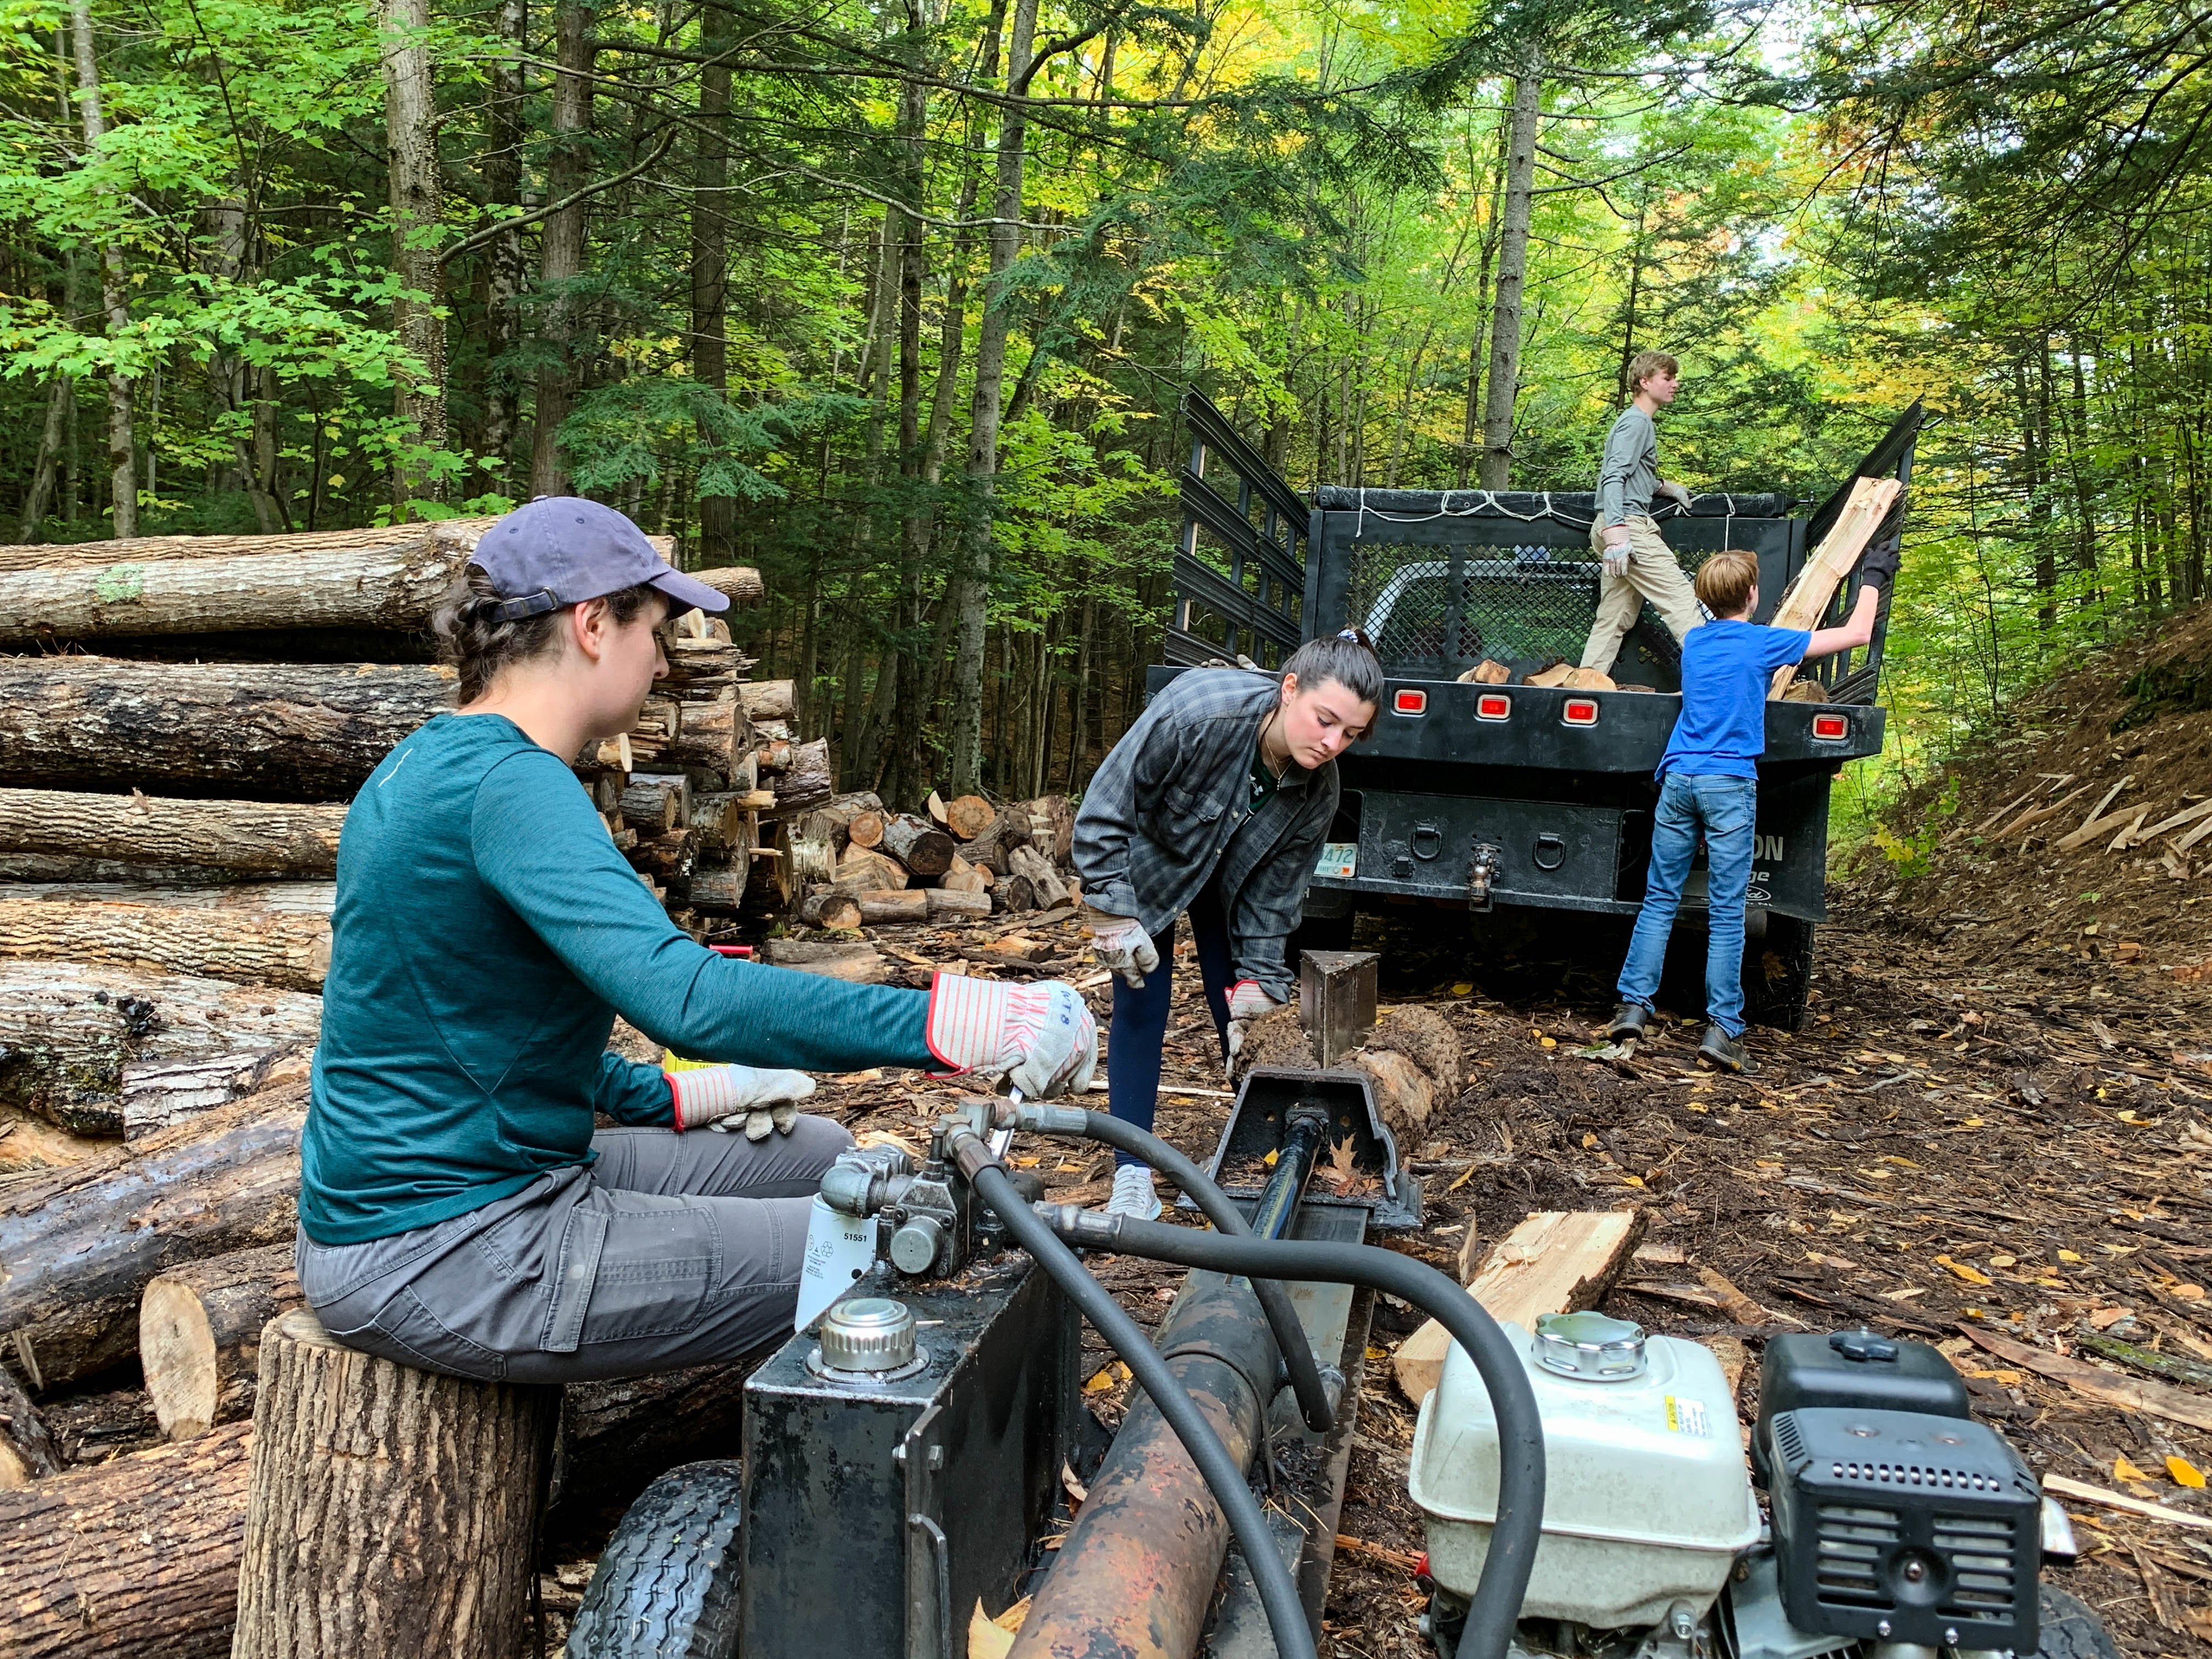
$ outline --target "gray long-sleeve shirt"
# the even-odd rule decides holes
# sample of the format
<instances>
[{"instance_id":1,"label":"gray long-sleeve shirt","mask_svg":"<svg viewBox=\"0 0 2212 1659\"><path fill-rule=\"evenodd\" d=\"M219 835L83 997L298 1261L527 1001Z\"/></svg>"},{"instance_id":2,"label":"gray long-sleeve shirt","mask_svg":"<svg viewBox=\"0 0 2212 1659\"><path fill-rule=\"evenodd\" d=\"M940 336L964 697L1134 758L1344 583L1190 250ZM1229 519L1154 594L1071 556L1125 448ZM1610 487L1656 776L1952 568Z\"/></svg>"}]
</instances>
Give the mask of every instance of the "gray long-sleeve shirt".
<instances>
[{"instance_id":1,"label":"gray long-sleeve shirt","mask_svg":"<svg viewBox=\"0 0 2212 1659\"><path fill-rule=\"evenodd\" d=\"M1285 945L1301 919L1304 897L1340 795L1335 762L1311 772L1291 763L1273 793L1256 806L1252 804L1252 768L1260 728L1280 699L1276 678L1243 671L1199 669L1180 675L1159 693L1114 748L1090 783L1074 827L1073 855L1087 903L1109 914L1134 917L1158 939L1212 878L1218 878L1237 975L1254 980L1278 1000L1287 1000L1294 986Z\"/></svg>"},{"instance_id":2,"label":"gray long-sleeve shirt","mask_svg":"<svg viewBox=\"0 0 2212 1659\"><path fill-rule=\"evenodd\" d=\"M1601 524L1609 526L1622 524L1629 516L1649 515L1654 494L1659 483L1656 427L1651 416L1632 404L1622 411L1608 433L1601 464L1596 494Z\"/></svg>"}]
</instances>

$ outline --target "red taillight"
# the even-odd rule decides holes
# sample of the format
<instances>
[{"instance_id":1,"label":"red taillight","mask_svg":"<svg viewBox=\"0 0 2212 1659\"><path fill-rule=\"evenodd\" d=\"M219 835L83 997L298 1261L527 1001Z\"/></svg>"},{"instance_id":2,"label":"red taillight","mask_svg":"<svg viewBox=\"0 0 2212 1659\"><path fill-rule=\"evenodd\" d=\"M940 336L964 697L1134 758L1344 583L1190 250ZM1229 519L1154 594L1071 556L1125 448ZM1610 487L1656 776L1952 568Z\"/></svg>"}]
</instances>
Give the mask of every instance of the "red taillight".
<instances>
[{"instance_id":1,"label":"red taillight","mask_svg":"<svg viewBox=\"0 0 2212 1659\"><path fill-rule=\"evenodd\" d=\"M1488 720L1504 720L1509 719L1511 712L1511 702L1510 697L1502 694L1491 693L1479 696L1475 710L1479 718Z\"/></svg>"},{"instance_id":2,"label":"red taillight","mask_svg":"<svg viewBox=\"0 0 2212 1659\"><path fill-rule=\"evenodd\" d=\"M1571 698L1565 703L1562 716L1564 722L1571 726L1590 726L1599 723L1599 704L1593 699Z\"/></svg>"},{"instance_id":3,"label":"red taillight","mask_svg":"<svg viewBox=\"0 0 2212 1659\"><path fill-rule=\"evenodd\" d=\"M1839 714L1818 714L1813 718L1813 732L1815 738L1829 740L1841 740L1848 737L1848 718Z\"/></svg>"},{"instance_id":4,"label":"red taillight","mask_svg":"<svg viewBox=\"0 0 2212 1659\"><path fill-rule=\"evenodd\" d=\"M1427 695L1425 690L1401 689L1395 693L1393 705L1394 712L1401 715L1417 716L1425 714Z\"/></svg>"}]
</instances>

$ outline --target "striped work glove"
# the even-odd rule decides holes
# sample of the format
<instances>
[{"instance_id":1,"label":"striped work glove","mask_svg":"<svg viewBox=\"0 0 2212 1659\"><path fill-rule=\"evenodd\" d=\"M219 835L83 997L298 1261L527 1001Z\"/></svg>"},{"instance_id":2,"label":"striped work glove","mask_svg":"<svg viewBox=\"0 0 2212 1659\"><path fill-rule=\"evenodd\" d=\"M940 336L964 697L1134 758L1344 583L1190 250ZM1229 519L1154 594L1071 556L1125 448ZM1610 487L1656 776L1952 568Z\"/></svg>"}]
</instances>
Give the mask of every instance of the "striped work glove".
<instances>
[{"instance_id":1,"label":"striped work glove","mask_svg":"<svg viewBox=\"0 0 2212 1659\"><path fill-rule=\"evenodd\" d=\"M761 1141L774 1133L789 1133L799 1115L796 1103L811 1095L816 1086L813 1078L796 1070L761 1068L726 1064L684 1066L665 1070L671 1089L675 1128L679 1132L704 1126L726 1133L741 1127L748 1140Z\"/></svg>"},{"instance_id":2,"label":"striped work glove","mask_svg":"<svg viewBox=\"0 0 2212 1659\"><path fill-rule=\"evenodd\" d=\"M1066 984L1046 980L1022 986L939 972L933 980L927 1024L927 1046L950 1073L976 1073L1004 1076L1029 1099L1039 1099L1085 1090L1096 1067L1097 1041L1096 1024L1083 998Z\"/></svg>"}]
</instances>

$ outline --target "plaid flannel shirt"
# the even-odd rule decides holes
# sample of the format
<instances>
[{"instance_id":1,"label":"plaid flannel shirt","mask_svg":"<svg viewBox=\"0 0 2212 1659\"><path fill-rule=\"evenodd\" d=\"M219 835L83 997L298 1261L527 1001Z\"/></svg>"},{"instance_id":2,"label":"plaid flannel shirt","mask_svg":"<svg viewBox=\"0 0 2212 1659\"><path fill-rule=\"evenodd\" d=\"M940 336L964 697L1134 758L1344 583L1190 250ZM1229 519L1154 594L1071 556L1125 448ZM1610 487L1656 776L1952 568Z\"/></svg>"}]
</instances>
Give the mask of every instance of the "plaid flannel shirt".
<instances>
[{"instance_id":1,"label":"plaid flannel shirt","mask_svg":"<svg viewBox=\"0 0 2212 1659\"><path fill-rule=\"evenodd\" d=\"M1299 923L1304 896L1340 798L1335 763L1310 772L1291 762L1272 797L1253 808L1251 773L1260 728L1279 699L1279 678L1238 669L1187 671L1162 690L1114 748L1088 786L1074 830L1073 854L1086 902L1103 912L1135 918L1158 939L1211 879L1217 877L1238 975L1254 980L1279 1001L1288 1000L1294 981L1286 960L1286 939Z\"/></svg>"}]
</instances>

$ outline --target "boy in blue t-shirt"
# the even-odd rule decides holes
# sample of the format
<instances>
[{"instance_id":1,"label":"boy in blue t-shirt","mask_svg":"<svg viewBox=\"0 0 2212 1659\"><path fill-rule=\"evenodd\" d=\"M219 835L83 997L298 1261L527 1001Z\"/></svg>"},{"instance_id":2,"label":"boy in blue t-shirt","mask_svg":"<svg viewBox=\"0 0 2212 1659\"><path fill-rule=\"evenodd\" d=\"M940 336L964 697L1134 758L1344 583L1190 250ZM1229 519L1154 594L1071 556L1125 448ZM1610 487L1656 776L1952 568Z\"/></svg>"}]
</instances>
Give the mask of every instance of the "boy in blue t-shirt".
<instances>
[{"instance_id":1,"label":"boy in blue t-shirt","mask_svg":"<svg viewBox=\"0 0 2212 1659\"><path fill-rule=\"evenodd\" d=\"M1870 643L1881 588L1894 576L1897 553L1891 544L1866 556L1856 609L1844 627L1810 632L1754 624L1748 620L1759 604L1757 557L1746 550L1725 550L1709 559L1696 574L1695 594L1717 619L1687 633L1681 647L1681 709L1658 769L1662 787L1655 818L1647 890L1617 988L1622 1000L1608 1030L1615 1040L1644 1036L1660 978L1666 946L1701 830L1708 850L1708 952L1705 980L1709 1023L1698 1054L1731 1073L1755 1069L1741 1041L1744 1027L1741 978L1746 896L1753 855L1758 757L1764 753L1766 696L1774 670Z\"/></svg>"}]
</instances>

